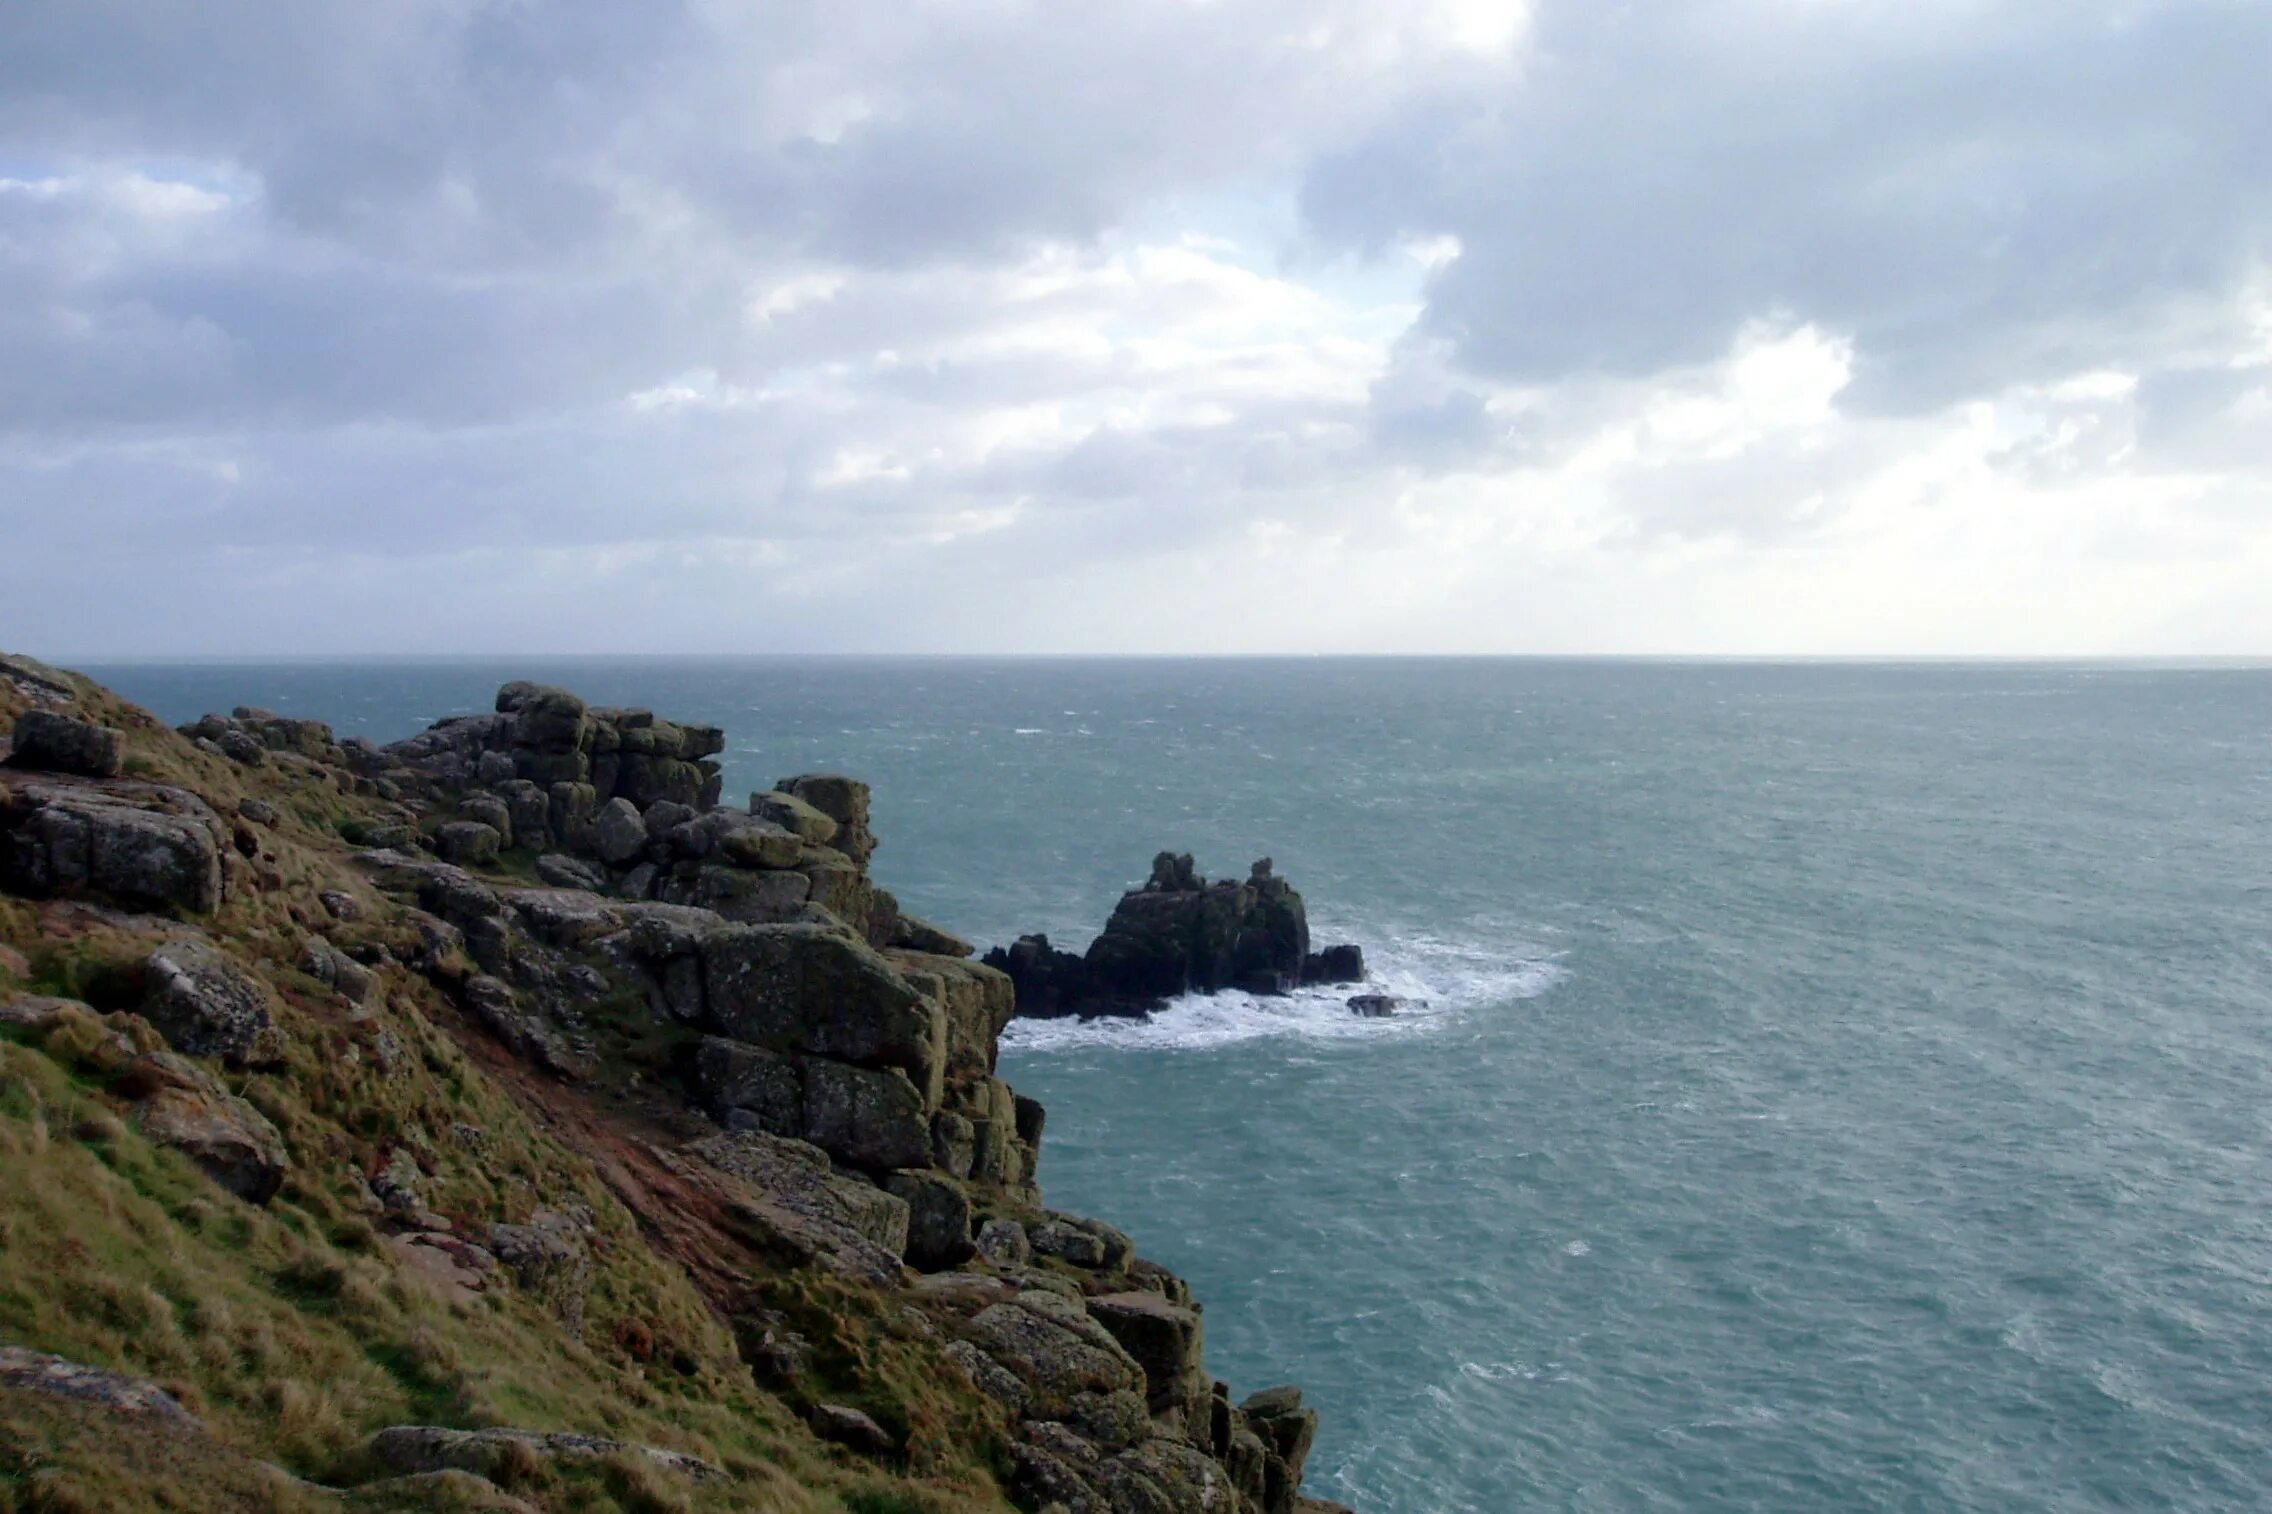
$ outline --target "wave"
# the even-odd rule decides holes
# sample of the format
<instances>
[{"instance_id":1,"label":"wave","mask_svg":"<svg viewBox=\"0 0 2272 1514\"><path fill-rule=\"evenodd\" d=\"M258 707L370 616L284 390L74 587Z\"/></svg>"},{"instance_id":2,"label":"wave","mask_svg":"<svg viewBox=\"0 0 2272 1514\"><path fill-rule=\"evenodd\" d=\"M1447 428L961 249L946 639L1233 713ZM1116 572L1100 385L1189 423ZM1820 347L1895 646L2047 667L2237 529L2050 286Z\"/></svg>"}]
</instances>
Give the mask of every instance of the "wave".
<instances>
[{"instance_id":1,"label":"wave","mask_svg":"<svg viewBox=\"0 0 2272 1514\"><path fill-rule=\"evenodd\" d=\"M1466 1012L1539 996L1564 975L1555 955L1522 945L1492 946L1415 934L1376 941L1335 931L1318 939L1355 940L1364 947L1369 969L1368 984L1305 988L1290 995L1263 997L1236 990L1181 997L1147 1018L1029 1019L1015 1020L1002 1037L1005 1050L1038 1054L1094 1048L1200 1051L1273 1037L1318 1042L1383 1040L1425 1033ZM1352 1013L1346 999L1360 992L1388 993L1407 1001L1407 1007L1394 1016L1371 1018Z\"/></svg>"}]
</instances>

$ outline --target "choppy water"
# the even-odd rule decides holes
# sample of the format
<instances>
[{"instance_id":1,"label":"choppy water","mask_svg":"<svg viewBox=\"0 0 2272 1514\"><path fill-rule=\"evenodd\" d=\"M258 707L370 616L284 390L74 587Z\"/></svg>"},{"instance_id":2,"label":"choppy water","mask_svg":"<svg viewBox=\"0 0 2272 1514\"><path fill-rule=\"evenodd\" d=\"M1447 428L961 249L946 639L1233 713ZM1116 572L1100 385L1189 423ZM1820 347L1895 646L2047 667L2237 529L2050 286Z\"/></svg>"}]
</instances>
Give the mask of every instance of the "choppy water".
<instances>
[{"instance_id":1,"label":"choppy water","mask_svg":"<svg viewBox=\"0 0 2272 1514\"><path fill-rule=\"evenodd\" d=\"M2041 1510L2272 1509L2272 673L2251 668L1791 666L1520 662L844 661L94 669L171 719L250 701L390 739L528 675L729 728L729 793L814 767L847 769L878 784L879 872L911 908L986 941L1037 927L1079 945L1162 846L1228 873L1267 853L1308 895L1319 936L1358 939L1394 985L1432 1001L1427 1015L1364 1022L1326 998L1189 1002L1143 1027L1032 1025L1014 1032L1008 1074L1052 1108L1043 1176L1053 1201L1118 1221L1206 1298L1211 1364L1239 1390L1299 1380L1326 1414L1312 1488L1378 1514L1538 1510Z\"/></svg>"}]
</instances>

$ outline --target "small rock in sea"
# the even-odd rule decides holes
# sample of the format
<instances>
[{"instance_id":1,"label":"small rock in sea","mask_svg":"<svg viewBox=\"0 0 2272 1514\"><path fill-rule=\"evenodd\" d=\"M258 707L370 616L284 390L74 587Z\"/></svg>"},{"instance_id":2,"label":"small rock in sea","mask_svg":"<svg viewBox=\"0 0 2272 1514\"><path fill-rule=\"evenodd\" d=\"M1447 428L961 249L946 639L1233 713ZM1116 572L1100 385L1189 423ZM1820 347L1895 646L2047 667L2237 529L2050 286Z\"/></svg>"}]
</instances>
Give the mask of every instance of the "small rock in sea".
<instances>
[{"instance_id":1,"label":"small rock in sea","mask_svg":"<svg viewBox=\"0 0 2272 1514\"><path fill-rule=\"evenodd\" d=\"M1385 994L1363 994L1350 997L1346 1002L1348 1008L1355 1014L1365 1017L1390 1017L1416 1006L1416 1002L1397 996Z\"/></svg>"}]
</instances>

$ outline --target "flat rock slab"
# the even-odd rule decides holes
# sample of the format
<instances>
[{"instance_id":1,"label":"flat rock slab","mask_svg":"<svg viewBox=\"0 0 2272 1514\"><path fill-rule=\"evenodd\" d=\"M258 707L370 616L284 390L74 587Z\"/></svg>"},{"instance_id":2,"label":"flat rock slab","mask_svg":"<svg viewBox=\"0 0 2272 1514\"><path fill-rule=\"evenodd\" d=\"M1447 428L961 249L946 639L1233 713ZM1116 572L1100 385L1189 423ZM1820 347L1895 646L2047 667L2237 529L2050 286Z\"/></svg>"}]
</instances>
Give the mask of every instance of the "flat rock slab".
<instances>
[{"instance_id":1,"label":"flat rock slab","mask_svg":"<svg viewBox=\"0 0 2272 1514\"><path fill-rule=\"evenodd\" d=\"M100 782L55 776L20 777L0 771L0 882L13 891L37 896L89 893L108 897L127 907L210 913L222 904L226 886L223 856L227 833L219 817L196 794L159 785L117 780Z\"/></svg>"},{"instance_id":2,"label":"flat rock slab","mask_svg":"<svg viewBox=\"0 0 2272 1514\"><path fill-rule=\"evenodd\" d=\"M544 1432L520 1429L460 1430L427 1426L397 1426L377 1432L368 1444L371 1456L383 1465L404 1473L429 1473L453 1469L487 1477L515 1447L546 1461L568 1462L589 1461L622 1454L639 1455L659 1467L700 1482L723 1478L723 1470L707 1460L684 1453L570 1432Z\"/></svg>"},{"instance_id":3,"label":"flat rock slab","mask_svg":"<svg viewBox=\"0 0 2272 1514\"><path fill-rule=\"evenodd\" d=\"M190 1431L202 1430L202 1423L168 1393L149 1382L107 1369L88 1366L56 1356L0 1345L0 1386L93 1403L123 1413L148 1417Z\"/></svg>"},{"instance_id":4,"label":"flat rock slab","mask_svg":"<svg viewBox=\"0 0 2272 1514\"><path fill-rule=\"evenodd\" d=\"M867 1183L835 1173L824 1151L804 1143L749 1130L711 1138L688 1149L688 1154L736 1183L741 1201L734 1216L741 1226L789 1265L816 1263L835 1271L881 1283L896 1283L902 1276L900 1260L908 1246L909 1207L905 1201Z\"/></svg>"}]
</instances>

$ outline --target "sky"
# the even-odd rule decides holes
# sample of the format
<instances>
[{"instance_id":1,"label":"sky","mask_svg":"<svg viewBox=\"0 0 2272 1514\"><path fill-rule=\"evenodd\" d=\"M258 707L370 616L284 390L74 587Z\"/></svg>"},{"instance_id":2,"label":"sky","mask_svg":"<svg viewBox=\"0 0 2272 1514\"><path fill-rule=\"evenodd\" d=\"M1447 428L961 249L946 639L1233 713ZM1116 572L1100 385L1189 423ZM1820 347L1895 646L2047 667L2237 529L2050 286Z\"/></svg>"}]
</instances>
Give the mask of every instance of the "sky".
<instances>
[{"instance_id":1,"label":"sky","mask_svg":"<svg viewBox=\"0 0 2272 1514\"><path fill-rule=\"evenodd\" d=\"M0 646L64 657L478 653L1114 652L2272 655L2272 0L645 0L10 0L0 11Z\"/></svg>"}]
</instances>

